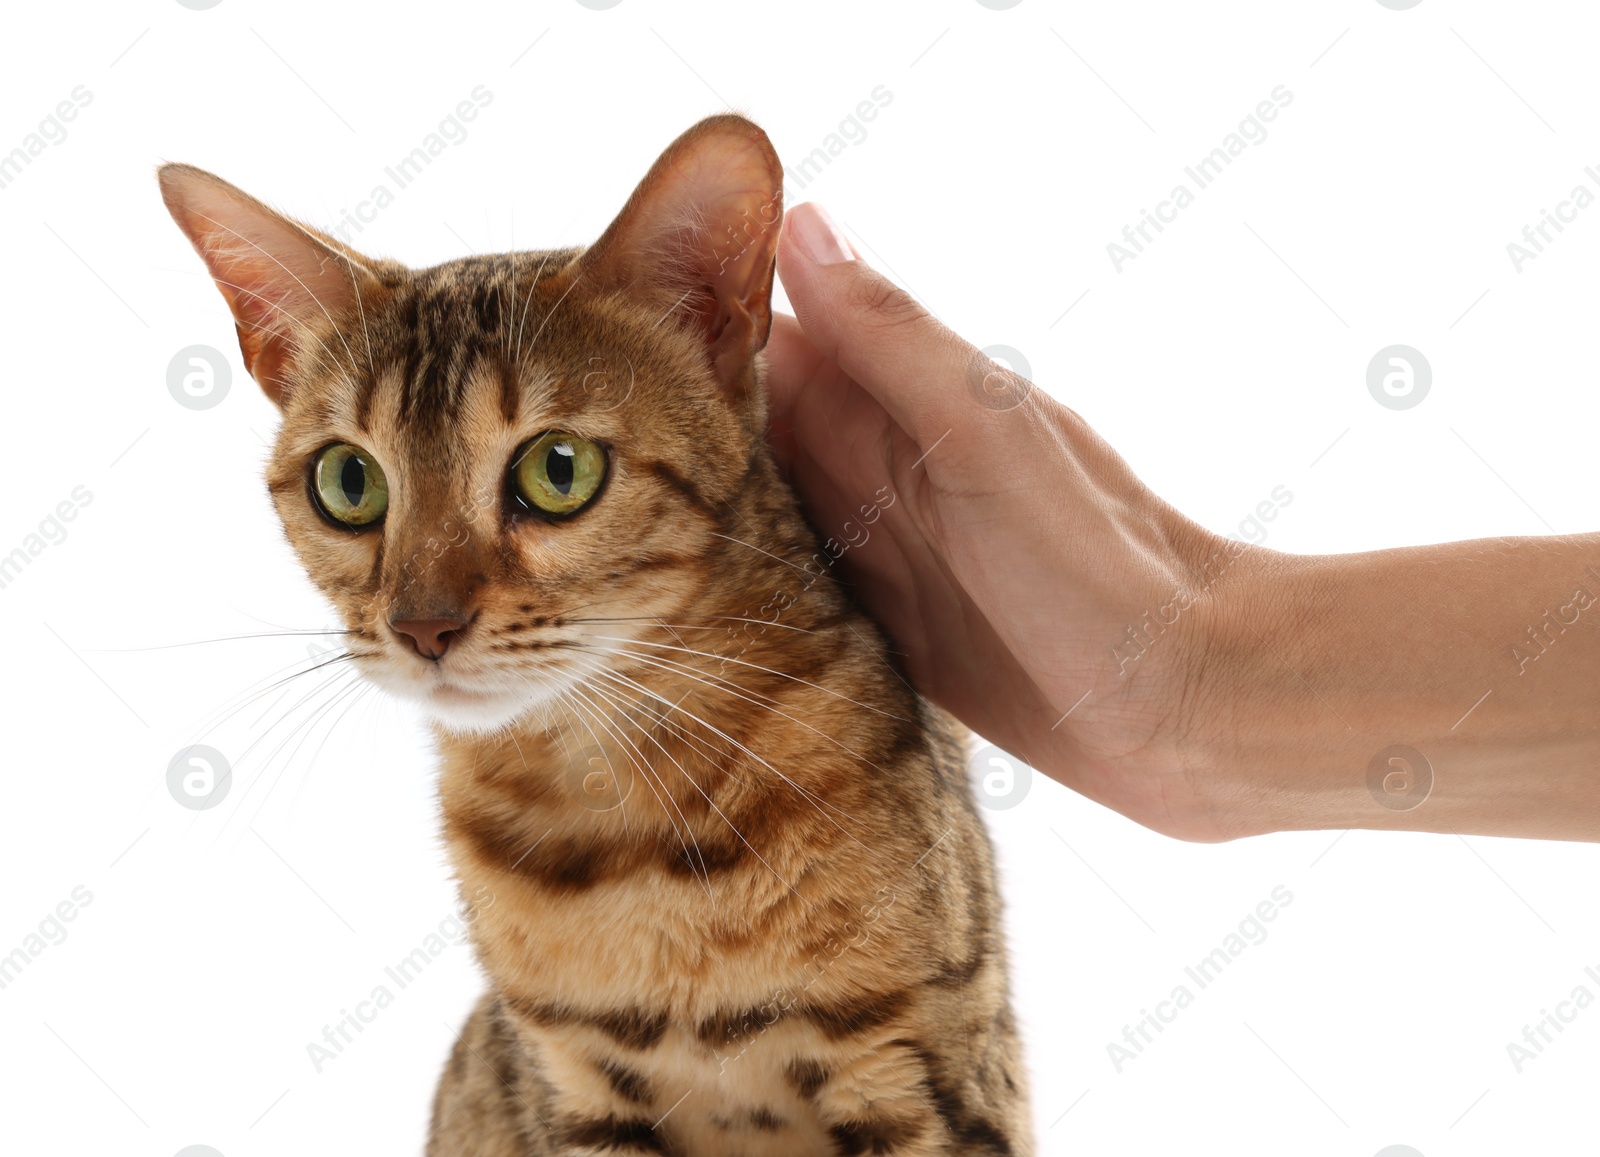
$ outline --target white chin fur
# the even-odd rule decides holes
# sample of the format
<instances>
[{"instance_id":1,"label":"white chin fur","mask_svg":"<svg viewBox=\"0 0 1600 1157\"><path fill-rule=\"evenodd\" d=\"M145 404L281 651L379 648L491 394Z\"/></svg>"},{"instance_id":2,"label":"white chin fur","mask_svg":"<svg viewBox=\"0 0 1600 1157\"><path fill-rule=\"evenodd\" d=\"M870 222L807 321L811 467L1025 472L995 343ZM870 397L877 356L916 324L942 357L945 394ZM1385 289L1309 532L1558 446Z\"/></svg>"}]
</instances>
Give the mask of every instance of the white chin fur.
<instances>
[{"instance_id":1,"label":"white chin fur","mask_svg":"<svg viewBox=\"0 0 1600 1157\"><path fill-rule=\"evenodd\" d=\"M490 735L501 731L514 723L539 716L554 698L554 693L530 686L515 692L479 693L415 682L409 679L388 677L375 672L372 679L383 689L396 697L420 707L427 718L450 732L465 735Z\"/></svg>"},{"instance_id":2,"label":"white chin fur","mask_svg":"<svg viewBox=\"0 0 1600 1157\"><path fill-rule=\"evenodd\" d=\"M498 673L479 669L444 671L437 668L421 670L417 663L363 662L363 675L390 695L420 707L429 720L454 735L484 736L502 732L513 724L529 721L540 723L557 703L560 688L590 673L586 664L560 664L532 671ZM481 681L489 681L489 688L481 688Z\"/></svg>"},{"instance_id":3,"label":"white chin fur","mask_svg":"<svg viewBox=\"0 0 1600 1157\"><path fill-rule=\"evenodd\" d=\"M450 732L465 735L487 735L499 732L515 722L534 715L542 705L537 702L529 702L524 698L498 697L477 702L441 702L433 696L425 694L419 699L424 712L431 720Z\"/></svg>"}]
</instances>

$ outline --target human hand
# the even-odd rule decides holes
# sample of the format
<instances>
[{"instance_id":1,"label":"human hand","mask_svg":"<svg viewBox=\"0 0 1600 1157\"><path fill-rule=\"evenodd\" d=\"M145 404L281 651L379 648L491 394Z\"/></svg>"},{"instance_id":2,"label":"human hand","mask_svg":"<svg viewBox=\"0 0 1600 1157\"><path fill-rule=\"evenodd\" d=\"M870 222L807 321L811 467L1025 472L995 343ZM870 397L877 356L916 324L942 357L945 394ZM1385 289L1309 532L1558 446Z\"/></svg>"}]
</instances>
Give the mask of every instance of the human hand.
<instances>
[{"instance_id":1,"label":"human hand","mask_svg":"<svg viewBox=\"0 0 1600 1157\"><path fill-rule=\"evenodd\" d=\"M1600 597L1600 534L1457 542L1342 555L1294 556L1225 539L1202 528L1153 494L1077 414L984 357L860 259L822 211L805 204L789 212L777 265L798 318L776 316L768 347L773 446L816 527L837 537L885 495L866 538L840 558L859 600L887 630L919 690L972 728L1061 782L1155 830L1184 839L1217 840L1278 830L1366 827L1600 841L1599 639L1584 611ZM1561 635L1564 679L1533 679L1505 659L1508 639L1539 647ZM1533 600L1559 597L1555 620Z\"/></svg>"},{"instance_id":2,"label":"human hand","mask_svg":"<svg viewBox=\"0 0 1600 1157\"><path fill-rule=\"evenodd\" d=\"M885 627L919 690L983 735L1068 785L1152 828L1187 839L1222 839L1240 832L1213 804L1214 781L1191 774L1183 756L1209 655L1209 606L1243 548L1201 528L1153 494L1077 414L983 356L859 258L825 212L807 203L789 211L777 267L797 317L776 316L768 348L773 448L819 531L837 536L887 489L893 496L861 545L840 560L863 606ZM1162 607L1171 623L1148 625L1146 616Z\"/></svg>"}]
</instances>

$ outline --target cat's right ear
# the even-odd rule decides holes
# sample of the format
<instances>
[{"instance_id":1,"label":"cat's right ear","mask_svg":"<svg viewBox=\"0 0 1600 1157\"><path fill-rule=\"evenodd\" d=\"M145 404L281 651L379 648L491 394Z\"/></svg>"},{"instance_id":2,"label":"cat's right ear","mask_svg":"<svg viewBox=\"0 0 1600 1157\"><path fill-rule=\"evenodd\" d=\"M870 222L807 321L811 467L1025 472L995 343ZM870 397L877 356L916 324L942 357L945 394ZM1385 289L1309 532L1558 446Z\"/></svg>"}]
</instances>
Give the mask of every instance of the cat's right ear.
<instances>
[{"instance_id":1,"label":"cat's right ear","mask_svg":"<svg viewBox=\"0 0 1600 1157\"><path fill-rule=\"evenodd\" d=\"M382 287L368 260L324 235L292 221L215 175L186 164L165 164L157 171L166 208L201 256L233 314L246 367L274 403L284 407L292 384L291 369L295 353L304 346L333 341L356 313L364 296Z\"/></svg>"}]
</instances>

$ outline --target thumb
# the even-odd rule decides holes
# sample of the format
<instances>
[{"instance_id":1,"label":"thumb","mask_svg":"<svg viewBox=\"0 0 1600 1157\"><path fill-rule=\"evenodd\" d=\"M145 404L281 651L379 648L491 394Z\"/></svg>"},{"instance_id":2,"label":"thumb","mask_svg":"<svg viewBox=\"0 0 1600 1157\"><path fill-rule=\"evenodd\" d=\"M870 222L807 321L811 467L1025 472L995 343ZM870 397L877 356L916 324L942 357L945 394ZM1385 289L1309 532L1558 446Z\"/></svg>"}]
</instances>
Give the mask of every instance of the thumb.
<instances>
[{"instance_id":1,"label":"thumb","mask_svg":"<svg viewBox=\"0 0 1600 1157\"><path fill-rule=\"evenodd\" d=\"M859 259L833 219L818 205L806 202L788 211L778 253L777 269L803 332L815 349L870 393L900 426L925 447L983 412L981 392L992 387L999 367L933 317L912 296Z\"/></svg>"}]
</instances>

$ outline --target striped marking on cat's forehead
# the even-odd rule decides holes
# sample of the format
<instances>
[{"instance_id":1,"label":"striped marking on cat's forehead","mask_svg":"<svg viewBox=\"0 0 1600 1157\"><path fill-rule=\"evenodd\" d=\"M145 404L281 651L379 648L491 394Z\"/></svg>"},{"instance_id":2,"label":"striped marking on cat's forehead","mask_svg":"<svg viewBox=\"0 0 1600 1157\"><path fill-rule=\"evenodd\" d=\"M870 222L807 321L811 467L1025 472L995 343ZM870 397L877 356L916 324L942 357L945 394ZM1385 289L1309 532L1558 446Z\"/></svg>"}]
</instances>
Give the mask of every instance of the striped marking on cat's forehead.
<instances>
[{"instance_id":1,"label":"striped marking on cat's forehead","mask_svg":"<svg viewBox=\"0 0 1600 1157\"><path fill-rule=\"evenodd\" d=\"M567 265L578 249L469 257L417 272L401 287L392 308L385 360L399 366L399 394L395 410L402 428L436 434L459 423L471 383L484 376L496 383L498 408L508 422L515 421L522 391L517 365L540 330L549 310L538 287ZM377 384L368 378L357 399L358 422L365 428L373 407Z\"/></svg>"}]
</instances>

